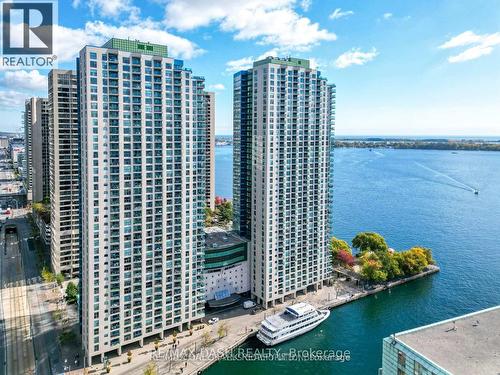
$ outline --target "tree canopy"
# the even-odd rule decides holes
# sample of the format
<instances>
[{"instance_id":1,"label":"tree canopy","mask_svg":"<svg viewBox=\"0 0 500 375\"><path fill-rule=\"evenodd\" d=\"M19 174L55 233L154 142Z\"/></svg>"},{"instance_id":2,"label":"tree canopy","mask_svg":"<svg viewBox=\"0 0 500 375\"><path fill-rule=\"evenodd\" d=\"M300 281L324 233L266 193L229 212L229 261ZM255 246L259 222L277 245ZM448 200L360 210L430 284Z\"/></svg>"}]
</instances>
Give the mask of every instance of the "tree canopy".
<instances>
[{"instance_id":1,"label":"tree canopy","mask_svg":"<svg viewBox=\"0 0 500 375\"><path fill-rule=\"evenodd\" d=\"M367 251L380 252L384 252L388 250L388 246L384 238L380 234L372 232L361 232L356 235L352 241L353 247L357 249L362 253Z\"/></svg>"},{"instance_id":2,"label":"tree canopy","mask_svg":"<svg viewBox=\"0 0 500 375\"><path fill-rule=\"evenodd\" d=\"M78 292L78 288L72 281L68 282L66 289L66 297L65 297L68 304L73 304L77 302Z\"/></svg>"},{"instance_id":3,"label":"tree canopy","mask_svg":"<svg viewBox=\"0 0 500 375\"><path fill-rule=\"evenodd\" d=\"M376 282L382 282L387 280L387 273L384 269L383 265L376 253L368 251L361 257L361 273L362 277L368 280Z\"/></svg>"},{"instance_id":4,"label":"tree canopy","mask_svg":"<svg viewBox=\"0 0 500 375\"><path fill-rule=\"evenodd\" d=\"M233 219L233 209L232 202L226 199L221 198L217 197L215 201L215 210L212 210L208 207L205 208L205 225L209 226L217 225L228 226Z\"/></svg>"},{"instance_id":5,"label":"tree canopy","mask_svg":"<svg viewBox=\"0 0 500 375\"><path fill-rule=\"evenodd\" d=\"M353 246L361 250L360 262L359 262L361 269L360 274L365 280L373 282L382 282L399 278L411 276L421 272L429 265L434 263L431 250L423 247L413 247L408 250L400 252L389 250L384 238L376 233L364 232L366 233L359 233L353 240Z\"/></svg>"},{"instance_id":6,"label":"tree canopy","mask_svg":"<svg viewBox=\"0 0 500 375\"><path fill-rule=\"evenodd\" d=\"M339 253L340 249L348 252L352 254L351 248L347 242L341 239L335 238L337 237L332 237L330 241L330 250L332 251L332 255L335 256Z\"/></svg>"}]
</instances>

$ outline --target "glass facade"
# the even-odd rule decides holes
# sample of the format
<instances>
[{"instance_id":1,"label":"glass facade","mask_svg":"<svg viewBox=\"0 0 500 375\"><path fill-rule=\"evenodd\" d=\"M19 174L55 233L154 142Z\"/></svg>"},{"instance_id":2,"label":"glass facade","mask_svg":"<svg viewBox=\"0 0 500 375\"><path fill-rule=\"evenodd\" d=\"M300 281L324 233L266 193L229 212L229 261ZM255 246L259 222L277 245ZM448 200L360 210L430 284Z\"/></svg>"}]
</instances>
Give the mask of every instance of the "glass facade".
<instances>
[{"instance_id":1,"label":"glass facade","mask_svg":"<svg viewBox=\"0 0 500 375\"><path fill-rule=\"evenodd\" d=\"M211 249L207 248L205 251L205 269L212 269L224 267L232 265L237 263L242 262L247 260L247 247L245 243L240 245L232 246L223 248Z\"/></svg>"},{"instance_id":2,"label":"glass facade","mask_svg":"<svg viewBox=\"0 0 500 375\"><path fill-rule=\"evenodd\" d=\"M234 213L233 228L242 236L248 239L251 239L251 195L252 147L252 102L253 98L252 91L252 71L242 71L235 74L233 80L233 170L233 207Z\"/></svg>"}]
</instances>

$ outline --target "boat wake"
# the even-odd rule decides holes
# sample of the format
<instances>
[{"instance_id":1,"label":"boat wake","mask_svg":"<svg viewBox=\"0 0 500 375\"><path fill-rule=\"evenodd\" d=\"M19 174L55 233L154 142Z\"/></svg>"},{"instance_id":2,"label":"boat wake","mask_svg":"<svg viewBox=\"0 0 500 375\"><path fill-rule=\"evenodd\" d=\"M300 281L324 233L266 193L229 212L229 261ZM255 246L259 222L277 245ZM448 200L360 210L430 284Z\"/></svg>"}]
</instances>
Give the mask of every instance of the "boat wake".
<instances>
[{"instance_id":1,"label":"boat wake","mask_svg":"<svg viewBox=\"0 0 500 375\"><path fill-rule=\"evenodd\" d=\"M435 174L439 176L443 177L450 181L454 183L455 184L450 184L448 183L447 185L473 192L477 194L478 190L474 187L464 183L446 174L429 167L418 162L414 162L416 164L422 168L434 173Z\"/></svg>"}]
</instances>

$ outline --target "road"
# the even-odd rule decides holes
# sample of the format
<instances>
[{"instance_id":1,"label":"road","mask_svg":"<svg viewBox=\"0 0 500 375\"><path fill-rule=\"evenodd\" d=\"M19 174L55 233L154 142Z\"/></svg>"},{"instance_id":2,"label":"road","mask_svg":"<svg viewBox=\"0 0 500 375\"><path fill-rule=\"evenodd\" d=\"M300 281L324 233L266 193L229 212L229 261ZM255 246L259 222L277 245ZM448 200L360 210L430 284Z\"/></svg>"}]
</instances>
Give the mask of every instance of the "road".
<instances>
[{"instance_id":1,"label":"road","mask_svg":"<svg viewBox=\"0 0 500 375\"><path fill-rule=\"evenodd\" d=\"M2 334L4 347L2 351L4 359L2 370L6 374L12 375L31 374L35 374L35 361L34 350L31 333L30 311L29 309L28 294L24 277L22 260L18 238L16 233L7 234L2 230L2 241L0 241L2 250L1 263L0 267L1 273L1 295L3 330Z\"/></svg>"},{"instance_id":2,"label":"road","mask_svg":"<svg viewBox=\"0 0 500 375\"><path fill-rule=\"evenodd\" d=\"M29 248L27 241L31 234L31 227L26 218L22 216L9 221L16 224L19 234L19 238L24 239L20 242L24 266L25 278L28 285L28 292L31 314L32 312L32 326L34 338L35 355L37 362L37 375L46 375L63 373L63 368L58 340L58 334L55 323L53 319L49 305L46 299L46 295L45 291L52 287L48 284L42 283L37 264L37 257L34 249Z\"/></svg>"},{"instance_id":3,"label":"road","mask_svg":"<svg viewBox=\"0 0 500 375\"><path fill-rule=\"evenodd\" d=\"M0 343L6 341L7 345L1 345L0 352L0 358L4 359L6 354L7 360L0 370L0 375L34 374L36 365L36 375L46 375L63 373L63 368L58 340L58 334L47 299L47 290L53 286L43 284L39 274L35 250L29 247L27 241L31 234L31 228L24 215L17 215L3 226L16 225L19 241L7 237L7 256L2 249L0 272L2 290L2 300L0 313L5 324L3 328L0 324ZM12 342L11 337L17 330L8 322L17 320L29 334L29 347L27 361L21 361L25 368L19 368L19 361L11 354L16 350L21 353ZM0 248L3 249L4 240L0 238ZM14 309L8 306L11 303L18 307ZM13 293L12 297L6 293ZM25 345L22 350L27 350ZM2 336L7 340L1 340Z\"/></svg>"}]
</instances>

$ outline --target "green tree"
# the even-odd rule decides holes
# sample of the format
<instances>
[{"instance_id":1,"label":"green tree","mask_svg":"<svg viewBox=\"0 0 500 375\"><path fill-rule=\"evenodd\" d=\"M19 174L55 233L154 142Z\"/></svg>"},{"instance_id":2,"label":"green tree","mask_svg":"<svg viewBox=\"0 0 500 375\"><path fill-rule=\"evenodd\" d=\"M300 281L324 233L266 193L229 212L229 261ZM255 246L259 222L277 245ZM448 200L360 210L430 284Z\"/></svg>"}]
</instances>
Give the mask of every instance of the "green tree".
<instances>
[{"instance_id":1,"label":"green tree","mask_svg":"<svg viewBox=\"0 0 500 375\"><path fill-rule=\"evenodd\" d=\"M220 339L226 336L227 334L228 329L227 324L226 322L221 322L218 327L217 333Z\"/></svg>"},{"instance_id":2,"label":"green tree","mask_svg":"<svg viewBox=\"0 0 500 375\"><path fill-rule=\"evenodd\" d=\"M51 282L55 281L55 277L53 273L49 271L49 270L45 265L42 269L41 274L41 276L44 282Z\"/></svg>"},{"instance_id":3,"label":"green tree","mask_svg":"<svg viewBox=\"0 0 500 375\"><path fill-rule=\"evenodd\" d=\"M400 267L405 276L409 276L417 274L423 271L423 270L428 264L428 254L423 248L415 247L401 253Z\"/></svg>"},{"instance_id":4,"label":"green tree","mask_svg":"<svg viewBox=\"0 0 500 375\"><path fill-rule=\"evenodd\" d=\"M376 254L373 252L366 252L361 259L361 274L364 279L369 281L376 282L382 282L387 280L387 272L383 269L383 265Z\"/></svg>"},{"instance_id":5,"label":"green tree","mask_svg":"<svg viewBox=\"0 0 500 375\"><path fill-rule=\"evenodd\" d=\"M428 248L422 247L414 247L411 249L421 249L424 254L425 254L428 266L430 264L435 264L435 262L433 258L432 257L432 250Z\"/></svg>"},{"instance_id":6,"label":"green tree","mask_svg":"<svg viewBox=\"0 0 500 375\"><path fill-rule=\"evenodd\" d=\"M360 252L372 251L375 252L384 252L388 250L388 246L384 238L380 234L372 232L361 232L356 235L352 241L353 248L359 249Z\"/></svg>"},{"instance_id":7,"label":"green tree","mask_svg":"<svg viewBox=\"0 0 500 375\"><path fill-rule=\"evenodd\" d=\"M387 279L390 280L403 276L403 273L400 267L401 259L401 254L396 252L392 253L388 252L378 252L377 255L382 265L383 271L387 273Z\"/></svg>"},{"instance_id":8,"label":"green tree","mask_svg":"<svg viewBox=\"0 0 500 375\"><path fill-rule=\"evenodd\" d=\"M215 213L209 207L205 207L205 226L208 227L213 226L214 224L214 217Z\"/></svg>"},{"instance_id":9,"label":"green tree","mask_svg":"<svg viewBox=\"0 0 500 375\"><path fill-rule=\"evenodd\" d=\"M208 331L204 331L202 335L202 345L206 347L207 346L209 346L212 342L212 338L209 332Z\"/></svg>"},{"instance_id":10,"label":"green tree","mask_svg":"<svg viewBox=\"0 0 500 375\"><path fill-rule=\"evenodd\" d=\"M352 255L352 251L349 245L346 241L332 237L330 241L330 249L332 253L332 259L336 260L338 255L341 250L347 251Z\"/></svg>"},{"instance_id":11,"label":"green tree","mask_svg":"<svg viewBox=\"0 0 500 375\"><path fill-rule=\"evenodd\" d=\"M55 275L55 280L59 286L61 286L64 280L65 279L63 274L61 273Z\"/></svg>"},{"instance_id":12,"label":"green tree","mask_svg":"<svg viewBox=\"0 0 500 375\"><path fill-rule=\"evenodd\" d=\"M216 213L217 219L220 224L226 225L233 220L233 211L232 202L228 201L225 201L216 207Z\"/></svg>"},{"instance_id":13,"label":"green tree","mask_svg":"<svg viewBox=\"0 0 500 375\"><path fill-rule=\"evenodd\" d=\"M68 304L73 304L77 302L78 294L78 288L72 281L68 282L66 289L66 295L65 297Z\"/></svg>"}]
</instances>

